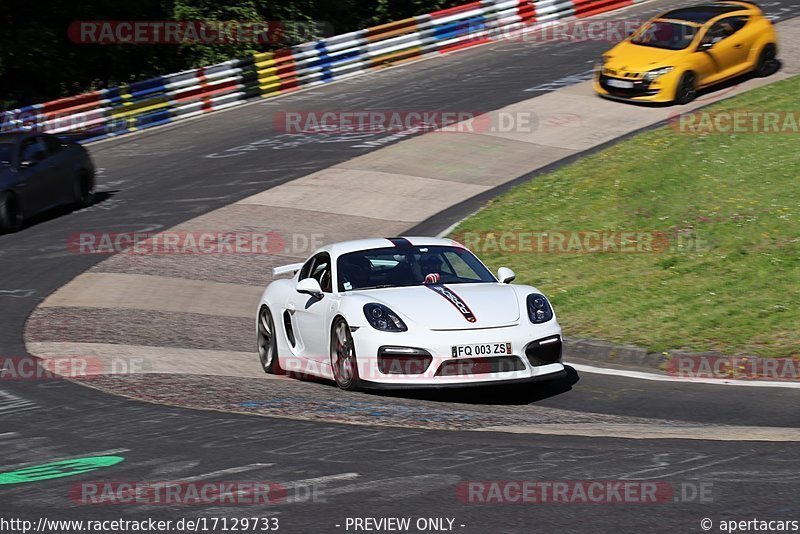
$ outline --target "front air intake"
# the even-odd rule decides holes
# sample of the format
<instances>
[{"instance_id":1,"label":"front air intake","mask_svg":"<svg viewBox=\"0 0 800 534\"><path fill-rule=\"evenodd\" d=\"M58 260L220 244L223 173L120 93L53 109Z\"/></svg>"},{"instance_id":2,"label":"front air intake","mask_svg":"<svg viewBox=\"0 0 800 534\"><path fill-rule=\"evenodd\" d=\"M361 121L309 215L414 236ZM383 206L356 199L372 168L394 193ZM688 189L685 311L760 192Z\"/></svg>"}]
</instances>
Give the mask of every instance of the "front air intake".
<instances>
[{"instance_id":1,"label":"front air intake","mask_svg":"<svg viewBox=\"0 0 800 534\"><path fill-rule=\"evenodd\" d=\"M428 368L433 360L431 354L422 349L407 347L381 346L378 351L378 363L379 371L383 374L395 374L406 375L423 374Z\"/></svg>"},{"instance_id":2,"label":"front air intake","mask_svg":"<svg viewBox=\"0 0 800 534\"><path fill-rule=\"evenodd\" d=\"M541 366L556 363L560 363L562 359L562 341L560 336L552 336L529 343L524 350L529 363L533 366Z\"/></svg>"},{"instance_id":3,"label":"front air intake","mask_svg":"<svg viewBox=\"0 0 800 534\"><path fill-rule=\"evenodd\" d=\"M436 376L459 376L470 375L491 374L507 372L520 371L525 369L524 365L520 359L516 356L493 356L495 357L471 358L455 358L444 362L436 372Z\"/></svg>"},{"instance_id":4,"label":"front air intake","mask_svg":"<svg viewBox=\"0 0 800 534\"><path fill-rule=\"evenodd\" d=\"M283 315L284 326L288 342L292 347L296 347L296 341L295 336L293 330L293 328L290 311L286 310Z\"/></svg>"}]
</instances>

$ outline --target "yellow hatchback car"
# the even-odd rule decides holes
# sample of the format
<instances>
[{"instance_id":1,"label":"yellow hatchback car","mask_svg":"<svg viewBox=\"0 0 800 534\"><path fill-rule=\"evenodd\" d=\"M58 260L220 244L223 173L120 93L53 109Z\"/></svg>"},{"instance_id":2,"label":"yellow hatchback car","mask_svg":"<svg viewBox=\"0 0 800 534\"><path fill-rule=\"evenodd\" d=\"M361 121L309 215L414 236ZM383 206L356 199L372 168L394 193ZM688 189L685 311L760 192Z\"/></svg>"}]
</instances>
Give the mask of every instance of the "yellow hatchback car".
<instances>
[{"instance_id":1,"label":"yellow hatchback car","mask_svg":"<svg viewBox=\"0 0 800 534\"><path fill-rule=\"evenodd\" d=\"M777 51L777 35L771 22L754 3L737 0L726 0L711 4L680 8L664 13L648 22L605 54L595 70L594 89L602 96L621 100L686 104L696 97L698 90L752 71L758 76L767 76L778 70Z\"/></svg>"}]
</instances>

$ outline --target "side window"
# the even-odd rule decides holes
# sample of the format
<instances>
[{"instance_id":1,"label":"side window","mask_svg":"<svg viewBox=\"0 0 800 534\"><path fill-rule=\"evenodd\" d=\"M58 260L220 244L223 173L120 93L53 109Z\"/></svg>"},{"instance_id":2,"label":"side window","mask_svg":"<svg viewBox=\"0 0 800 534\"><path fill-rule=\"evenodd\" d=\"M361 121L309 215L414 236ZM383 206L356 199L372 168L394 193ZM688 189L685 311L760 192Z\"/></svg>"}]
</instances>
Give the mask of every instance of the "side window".
<instances>
[{"instance_id":1,"label":"side window","mask_svg":"<svg viewBox=\"0 0 800 534\"><path fill-rule=\"evenodd\" d=\"M59 153L67 148L67 144L59 139L51 137L47 137L45 140L48 155L51 156L55 155Z\"/></svg>"},{"instance_id":2,"label":"side window","mask_svg":"<svg viewBox=\"0 0 800 534\"><path fill-rule=\"evenodd\" d=\"M310 277L311 270L316 259L316 257L313 257L307 261L303 266L300 271L299 280L303 280Z\"/></svg>"},{"instance_id":3,"label":"side window","mask_svg":"<svg viewBox=\"0 0 800 534\"><path fill-rule=\"evenodd\" d=\"M318 255L312 270L311 276L318 281L323 292L329 293L332 291L331 266L330 256L326 253Z\"/></svg>"},{"instance_id":4,"label":"side window","mask_svg":"<svg viewBox=\"0 0 800 534\"><path fill-rule=\"evenodd\" d=\"M321 253L308 260L302 268L300 272L299 281L308 278L313 278L317 280L322 288L323 292L329 293L332 291L331 274L331 263L329 253Z\"/></svg>"},{"instance_id":5,"label":"side window","mask_svg":"<svg viewBox=\"0 0 800 534\"><path fill-rule=\"evenodd\" d=\"M746 16L736 16L738 17L733 17L724 20L729 20L733 29L733 33L735 33L742 29L746 25L750 18Z\"/></svg>"},{"instance_id":6,"label":"side window","mask_svg":"<svg viewBox=\"0 0 800 534\"><path fill-rule=\"evenodd\" d=\"M8 164L12 162L13 158L14 151L14 147L13 143L0 143L0 164Z\"/></svg>"},{"instance_id":7,"label":"side window","mask_svg":"<svg viewBox=\"0 0 800 534\"><path fill-rule=\"evenodd\" d=\"M39 137L25 139L20 146L20 155L19 162L40 161L46 157L46 148Z\"/></svg>"},{"instance_id":8,"label":"side window","mask_svg":"<svg viewBox=\"0 0 800 534\"><path fill-rule=\"evenodd\" d=\"M746 24L748 20L748 17L740 16L735 17L729 17L714 23L705 35L702 41L704 43L717 43L731 36L743 28Z\"/></svg>"}]
</instances>

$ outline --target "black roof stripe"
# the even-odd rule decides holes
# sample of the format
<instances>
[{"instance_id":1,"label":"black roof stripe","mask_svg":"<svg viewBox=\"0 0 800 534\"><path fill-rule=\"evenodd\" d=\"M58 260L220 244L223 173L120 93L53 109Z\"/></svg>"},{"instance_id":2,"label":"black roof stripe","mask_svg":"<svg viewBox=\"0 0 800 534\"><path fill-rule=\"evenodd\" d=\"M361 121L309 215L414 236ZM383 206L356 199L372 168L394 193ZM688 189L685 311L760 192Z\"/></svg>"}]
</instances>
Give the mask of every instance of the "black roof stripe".
<instances>
[{"instance_id":1,"label":"black roof stripe","mask_svg":"<svg viewBox=\"0 0 800 534\"><path fill-rule=\"evenodd\" d=\"M395 237L393 238L385 238L388 240L395 246L400 249L405 250L413 249L413 246L409 240L405 238L399 237Z\"/></svg>"}]
</instances>

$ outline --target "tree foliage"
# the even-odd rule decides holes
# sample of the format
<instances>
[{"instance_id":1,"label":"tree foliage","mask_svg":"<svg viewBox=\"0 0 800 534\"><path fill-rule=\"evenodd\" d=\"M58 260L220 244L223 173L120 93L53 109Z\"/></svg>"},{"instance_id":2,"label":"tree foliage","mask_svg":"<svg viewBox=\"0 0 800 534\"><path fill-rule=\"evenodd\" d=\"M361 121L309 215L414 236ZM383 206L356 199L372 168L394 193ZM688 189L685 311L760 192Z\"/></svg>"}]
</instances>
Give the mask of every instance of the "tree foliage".
<instances>
[{"instance_id":1,"label":"tree foliage","mask_svg":"<svg viewBox=\"0 0 800 534\"><path fill-rule=\"evenodd\" d=\"M240 57L250 53L288 46L305 40L338 34L463 3L459 0L139 0L132 2L113 0L5 0L0 15L0 108L8 108L117 85ZM282 21L287 29L283 42L244 45L236 44L117 44L111 45L74 43L69 39L68 29L73 22L94 20L129 21L203 20L220 21Z\"/></svg>"}]
</instances>

